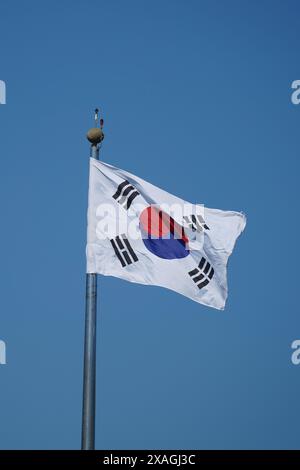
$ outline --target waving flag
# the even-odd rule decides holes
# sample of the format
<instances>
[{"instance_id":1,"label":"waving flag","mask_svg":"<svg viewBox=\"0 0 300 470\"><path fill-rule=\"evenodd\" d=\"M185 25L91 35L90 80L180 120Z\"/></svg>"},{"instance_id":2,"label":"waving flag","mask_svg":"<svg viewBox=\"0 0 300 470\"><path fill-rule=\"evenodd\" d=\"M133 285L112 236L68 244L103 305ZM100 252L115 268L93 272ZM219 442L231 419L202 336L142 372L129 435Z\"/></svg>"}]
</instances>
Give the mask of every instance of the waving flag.
<instances>
[{"instance_id":1,"label":"waving flag","mask_svg":"<svg viewBox=\"0 0 300 470\"><path fill-rule=\"evenodd\" d=\"M237 238L244 229L246 222L245 216L238 212L209 209L200 204L191 204L127 172L90 158L90 175L87 244L87 273L96 273L118 277L132 282L169 288L205 305L220 309L224 308L227 296L227 284L226 265Z\"/></svg>"}]
</instances>

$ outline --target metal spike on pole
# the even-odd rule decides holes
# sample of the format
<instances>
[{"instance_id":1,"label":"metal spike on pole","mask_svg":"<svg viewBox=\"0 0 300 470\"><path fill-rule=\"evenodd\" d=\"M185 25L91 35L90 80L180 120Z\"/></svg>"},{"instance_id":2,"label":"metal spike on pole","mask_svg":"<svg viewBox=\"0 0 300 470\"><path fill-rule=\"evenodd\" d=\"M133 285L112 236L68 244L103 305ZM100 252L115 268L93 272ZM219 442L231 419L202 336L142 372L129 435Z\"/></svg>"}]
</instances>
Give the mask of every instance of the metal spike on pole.
<instances>
[{"instance_id":1,"label":"metal spike on pole","mask_svg":"<svg viewBox=\"0 0 300 470\"><path fill-rule=\"evenodd\" d=\"M84 356L83 392L82 427L82 450L95 450L95 422L96 400L96 335L97 313L97 273L88 273L86 276L86 300L85 323ZM104 140L104 135L102 130L103 122L101 118L101 128L97 127L98 121L99 110L95 109L95 127L90 129L87 134L87 138L91 144L91 157L99 160L99 144Z\"/></svg>"}]
</instances>

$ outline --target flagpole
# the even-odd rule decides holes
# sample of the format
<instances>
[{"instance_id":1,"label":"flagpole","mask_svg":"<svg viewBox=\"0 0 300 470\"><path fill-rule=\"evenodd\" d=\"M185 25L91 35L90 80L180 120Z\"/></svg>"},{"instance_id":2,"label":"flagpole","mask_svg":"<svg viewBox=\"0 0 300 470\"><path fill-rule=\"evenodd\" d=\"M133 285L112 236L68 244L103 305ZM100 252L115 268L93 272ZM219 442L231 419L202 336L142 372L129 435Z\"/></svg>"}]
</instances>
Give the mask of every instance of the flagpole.
<instances>
[{"instance_id":1,"label":"flagpole","mask_svg":"<svg viewBox=\"0 0 300 470\"><path fill-rule=\"evenodd\" d=\"M95 450L95 422L96 400L96 337L97 315L97 273L88 273L86 276L86 297L85 320L84 355L83 388L82 423L82 435L81 450ZM91 144L91 157L99 161L99 145L102 141L104 137L102 129L104 120L100 119L100 128L96 127L90 129L87 134L87 138ZM95 111L95 121L97 127L98 118L98 108Z\"/></svg>"}]
</instances>

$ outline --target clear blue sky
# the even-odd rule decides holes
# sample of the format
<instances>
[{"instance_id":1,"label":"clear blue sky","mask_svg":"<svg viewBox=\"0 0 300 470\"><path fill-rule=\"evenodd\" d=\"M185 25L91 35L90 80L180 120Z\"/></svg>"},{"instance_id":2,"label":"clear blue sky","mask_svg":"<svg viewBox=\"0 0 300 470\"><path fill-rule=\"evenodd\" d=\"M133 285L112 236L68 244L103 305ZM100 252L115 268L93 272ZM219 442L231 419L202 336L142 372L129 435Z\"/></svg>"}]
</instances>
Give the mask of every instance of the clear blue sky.
<instances>
[{"instance_id":1,"label":"clear blue sky","mask_svg":"<svg viewBox=\"0 0 300 470\"><path fill-rule=\"evenodd\" d=\"M300 78L300 7L297 1L250 0L70 1L4 1L0 4L0 78L7 84L7 104L0 107L0 149L1 163L0 206L1 214L0 257L1 261L0 338L7 343L7 366L0 366L0 449L23 449L78 448L80 444L85 283L85 253L89 147L84 135L92 123L93 108L100 106L104 112L106 136L101 156L104 161L125 169L189 201L203 203L208 207L245 211L249 222L229 262L229 299L224 312L204 307L168 290L131 284L114 278L99 278L97 448L209 448L299 448L300 391L300 366L291 365L291 341L300 338L299 303L299 160L300 108L291 104L291 81Z\"/></svg>"}]
</instances>

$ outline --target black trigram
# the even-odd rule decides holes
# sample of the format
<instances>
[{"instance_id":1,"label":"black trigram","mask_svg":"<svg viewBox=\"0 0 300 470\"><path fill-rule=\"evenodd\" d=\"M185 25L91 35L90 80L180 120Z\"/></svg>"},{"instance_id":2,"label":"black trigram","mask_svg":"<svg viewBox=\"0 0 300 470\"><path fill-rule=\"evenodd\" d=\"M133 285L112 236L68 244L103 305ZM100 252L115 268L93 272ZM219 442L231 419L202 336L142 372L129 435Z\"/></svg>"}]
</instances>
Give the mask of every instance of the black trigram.
<instances>
[{"instance_id":1,"label":"black trigram","mask_svg":"<svg viewBox=\"0 0 300 470\"><path fill-rule=\"evenodd\" d=\"M214 270L210 263L203 257L202 257L198 267L188 273L191 277L193 281L197 284L198 288L201 289L207 285L209 283L212 278L214 274Z\"/></svg>"},{"instance_id":2,"label":"black trigram","mask_svg":"<svg viewBox=\"0 0 300 470\"><path fill-rule=\"evenodd\" d=\"M125 180L119 185L116 192L112 197L121 205L127 210L129 209L134 199L140 194L129 182L129 181Z\"/></svg>"},{"instance_id":3,"label":"black trigram","mask_svg":"<svg viewBox=\"0 0 300 470\"><path fill-rule=\"evenodd\" d=\"M123 235L118 236L114 239L110 239L110 242L113 248L115 253L119 260L122 266L123 267L124 267L133 263L134 262L138 261L138 257L137 256L133 250L125 234L121 234Z\"/></svg>"},{"instance_id":4,"label":"black trigram","mask_svg":"<svg viewBox=\"0 0 300 470\"><path fill-rule=\"evenodd\" d=\"M203 229L208 230L209 230L209 228L205 222L205 221L201 215L199 214L195 215L193 214L189 216L183 216L183 218L188 225L192 230L192 231L196 231L201 232Z\"/></svg>"}]
</instances>

